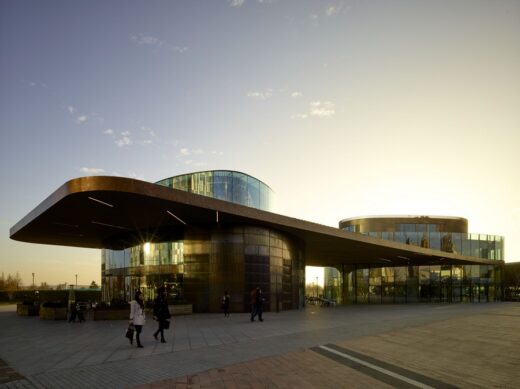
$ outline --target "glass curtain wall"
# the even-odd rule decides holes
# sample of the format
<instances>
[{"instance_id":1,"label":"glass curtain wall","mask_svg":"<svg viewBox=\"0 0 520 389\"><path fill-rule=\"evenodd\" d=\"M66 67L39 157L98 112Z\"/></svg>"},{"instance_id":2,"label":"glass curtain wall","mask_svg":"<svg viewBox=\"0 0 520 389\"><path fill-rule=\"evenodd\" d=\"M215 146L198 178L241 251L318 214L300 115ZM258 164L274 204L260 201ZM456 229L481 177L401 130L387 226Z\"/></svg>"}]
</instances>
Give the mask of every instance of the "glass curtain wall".
<instances>
[{"instance_id":1,"label":"glass curtain wall","mask_svg":"<svg viewBox=\"0 0 520 389\"><path fill-rule=\"evenodd\" d=\"M493 260L503 260L503 249L504 241L503 237L495 235L459 233L442 233L434 231L400 231L398 232L368 232L363 234L373 237L421 247L464 255ZM350 227L344 229L350 231Z\"/></svg>"},{"instance_id":2,"label":"glass curtain wall","mask_svg":"<svg viewBox=\"0 0 520 389\"><path fill-rule=\"evenodd\" d=\"M243 173L232 171L222 171L209 171L186 174L165 179L157 182L157 184L226 201L235 203L259 209L270 211L274 211L274 194L270 187L261 181L253 177Z\"/></svg>"},{"instance_id":3,"label":"glass curtain wall","mask_svg":"<svg viewBox=\"0 0 520 389\"><path fill-rule=\"evenodd\" d=\"M147 299L153 299L155 288L167 284L171 300L192 303L195 312L220 311L220 298L227 289L231 295L231 308L237 311L249 310L249 295L251 287L261 287L269 304L268 310L278 310L296 308L304 301L304 272L302 252L297 245L282 235L270 230L239 227L239 229L194 231L187 229L183 240L160 243L145 243L120 251L102 250L102 291L104 301L131 300L136 290L141 290ZM251 207L272 212L274 206L274 194L270 187L258 179L240 172L219 170L193 173L167 178L156 183L160 185Z\"/></svg>"},{"instance_id":4,"label":"glass curtain wall","mask_svg":"<svg viewBox=\"0 0 520 389\"><path fill-rule=\"evenodd\" d=\"M496 289L501 283L501 274L498 267L490 265L438 265L434 266L380 267L359 268L344 275L345 288L343 288L347 302L367 304L390 303L437 302L487 302L496 301L501 297Z\"/></svg>"}]
</instances>

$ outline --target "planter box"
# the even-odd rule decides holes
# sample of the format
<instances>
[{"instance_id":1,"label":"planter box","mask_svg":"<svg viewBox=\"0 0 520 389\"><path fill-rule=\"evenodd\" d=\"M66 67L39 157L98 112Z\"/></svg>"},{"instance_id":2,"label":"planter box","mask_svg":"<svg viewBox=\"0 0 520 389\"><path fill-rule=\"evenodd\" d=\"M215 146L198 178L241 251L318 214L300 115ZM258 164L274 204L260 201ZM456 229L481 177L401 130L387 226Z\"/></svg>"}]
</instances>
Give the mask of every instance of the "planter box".
<instances>
[{"instance_id":1,"label":"planter box","mask_svg":"<svg viewBox=\"0 0 520 389\"><path fill-rule=\"evenodd\" d=\"M183 315L187 315L192 314L192 304L184 304L182 305L169 305L169 309L170 313L172 316Z\"/></svg>"},{"instance_id":2,"label":"planter box","mask_svg":"<svg viewBox=\"0 0 520 389\"><path fill-rule=\"evenodd\" d=\"M39 315L40 319L47 320L67 320L67 308L63 307L58 308L50 307L46 307L40 306L39 313Z\"/></svg>"},{"instance_id":3,"label":"planter box","mask_svg":"<svg viewBox=\"0 0 520 389\"><path fill-rule=\"evenodd\" d=\"M130 311L126 309L117 310L115 309L111 310L97 309L93 311L93 317L95 321L98 320L128 320L129 318Z\"/></svg>"},{"instance_id":4,"label":"planter box","mask_svg":"<svg viewBox=\"0 0 520 389\"><path fill-rule=\"evenodd\" d=\"M39 314L39 306L31 305L17 304L17 315L22 316L38 316Z\"/></svg>"}]
</instances>

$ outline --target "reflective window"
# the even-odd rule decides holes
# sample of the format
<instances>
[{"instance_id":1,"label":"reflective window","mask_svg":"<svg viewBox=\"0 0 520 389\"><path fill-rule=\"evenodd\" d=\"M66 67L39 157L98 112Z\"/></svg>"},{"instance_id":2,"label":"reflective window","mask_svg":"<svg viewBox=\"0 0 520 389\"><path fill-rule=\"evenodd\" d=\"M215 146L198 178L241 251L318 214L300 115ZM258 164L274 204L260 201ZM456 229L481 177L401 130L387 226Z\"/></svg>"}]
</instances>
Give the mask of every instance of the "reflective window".
<instances>
[{"instance_id":1,"label":"reflective window","mask_svg":"<svg viewBox=\"0 0 520 389\"><path fill-rule=\"evenodd\" d=\"M243 173L231 171L208 171L183 175L165 179L157 182L157 184L206 196L264 210L271 211L274 209L274 193L268 186L259 180Z\"/></svg>"}]
</instances>

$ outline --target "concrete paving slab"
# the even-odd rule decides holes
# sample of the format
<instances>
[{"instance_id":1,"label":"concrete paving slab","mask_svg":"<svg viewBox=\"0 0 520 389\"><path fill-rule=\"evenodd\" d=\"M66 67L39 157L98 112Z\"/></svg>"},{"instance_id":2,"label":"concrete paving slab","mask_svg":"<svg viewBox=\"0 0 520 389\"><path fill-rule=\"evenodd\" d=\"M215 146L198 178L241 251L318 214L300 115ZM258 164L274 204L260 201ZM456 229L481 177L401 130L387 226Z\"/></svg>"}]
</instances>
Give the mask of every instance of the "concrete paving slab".
<instances>
[{"instance_id":1,"label":"concrete paving slab","mask_svg":"<svg viewBox=\"0 0 520 389\"><path fill-rule=\"evenodd\" d=\"M144 328L142 336L145 349L132 348L124 337L127 321L114 321L77 323L55 322L16 316L14 307L0 309L3 332L0 338L0 356L8 366L23 377L0 385L0 387L83 387L118 388L152 384L157 387L176 383L187 385L190 379L212 387L285 387L289 386L314 387L341 387L347 376L349 387L388 387L383 383L317 354L310 349L319 345L332 344L366 354L375 359L401 366L436 379L463 387L514 387L520 378L514 369L520 362L509 342L520 344L520 303L490 303L485 304L448 304L356 306L325 308L310 306L303 310L265 314L265 321L250 323L248 314L234 314L227 319L220 315L202 314L174 318L172 327L166 334L167 344L157 343L152 336L157 324L151 321ZM254 366L265 366L265 374L257 374Z\"/></svg>"}]
</instances>

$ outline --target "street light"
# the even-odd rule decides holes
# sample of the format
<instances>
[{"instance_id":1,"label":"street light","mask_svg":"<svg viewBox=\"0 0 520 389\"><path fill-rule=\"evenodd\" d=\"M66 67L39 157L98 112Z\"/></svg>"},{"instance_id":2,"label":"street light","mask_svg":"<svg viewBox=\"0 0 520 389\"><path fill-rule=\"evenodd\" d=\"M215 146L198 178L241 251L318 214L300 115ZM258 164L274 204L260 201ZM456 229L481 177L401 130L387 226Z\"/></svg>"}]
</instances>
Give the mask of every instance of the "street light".
<instances>
[{"instance_id":1,"label":"street light","mask_svg":"<svg viewBox=\"0 0 520 389\"><path fill-rule=\"evenodd\" d=\"M33 271L32 276L32 280L33 290L35 286L34 278L35 274Z\"/></svg>"},{"instance_id":2,"label":"street light","mask_svg":"<svg viewBox=\"0 0 520 389\"><path fill-rule=\"evenodd\" d=\"M319 293L318 278L320 277L316 276L316 297L319 297Z\"/></svg>"},{"instance_id":3,"label":"street light","mask_svg":"<svg viewBox=\"0 0 520 389\"><path fill-rule=\"evenodd\" d=\"M75 286L77 290L77 279L78 275L76 274L75 273L76 282L75 283L76 285Z\"/></svg>"}]
</instances>

